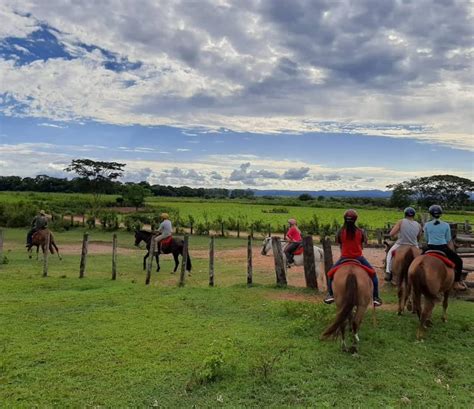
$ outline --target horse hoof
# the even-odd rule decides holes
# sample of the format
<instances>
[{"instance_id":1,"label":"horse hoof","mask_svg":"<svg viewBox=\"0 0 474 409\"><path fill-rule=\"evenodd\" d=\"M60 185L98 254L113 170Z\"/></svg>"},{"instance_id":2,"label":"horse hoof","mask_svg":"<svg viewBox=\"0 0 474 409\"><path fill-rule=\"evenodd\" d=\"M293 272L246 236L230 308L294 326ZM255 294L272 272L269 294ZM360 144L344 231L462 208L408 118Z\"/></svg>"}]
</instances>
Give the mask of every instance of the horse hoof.
<instances>
[{"instance_id":1,"label":"horse hoof","mask_svg":"<svg viewBox=\"0 0 474 409\"><path fill-rule=\"evenodd\" d=\"M433 325L432 321L431 320L427 320L425 323L425 327L428 328L432 327Z\"/></svg>"},{"instance_id":2,"label":"horse hoof","mask_svg":"<svg viewBox=\"0 0 474 409\"><path fill-rule=\"evenodd\" d=\"M358 348L355 346L351 346L349 350L349 354L350 353L353 355L357 355L358 353Z\"/></svg>"}]
</instances>

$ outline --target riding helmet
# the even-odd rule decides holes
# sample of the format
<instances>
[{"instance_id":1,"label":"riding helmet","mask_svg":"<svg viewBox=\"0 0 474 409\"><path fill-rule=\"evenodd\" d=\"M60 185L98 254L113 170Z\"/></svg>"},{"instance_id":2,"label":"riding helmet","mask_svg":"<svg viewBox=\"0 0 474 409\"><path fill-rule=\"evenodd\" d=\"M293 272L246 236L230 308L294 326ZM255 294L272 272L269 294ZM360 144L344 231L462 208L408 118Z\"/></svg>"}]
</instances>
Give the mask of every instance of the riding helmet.
<instances>
[{"instance_id":1,"label":"riding helmet","mask_svg":"<svg viewBox=\"0 0 474 409\"><path fill-rule=\"evenodd\" d=\"M410 217L414 217L416 213L415 209L411 207L408 207L404 209L404 215Z\"/></svg>"},{"instance_id":2,"label":"riding helmet","mask_svg":"<svg viewBox=\"0 0 474 409\"><path fill-rule=\"evenodd\" d=\"M438 218L442 215L443 211L441 207L441 206L434 204L436 205L431 205L429 209L429 212L433 217Z\"/></svg>"},{"instance_id":3,"label":"riding helmet","mask_svg":"<svg viewBox=\"0 0 474 409\"><path fill-rule=\"evenodd\" d=\"M296 219L292 218L290 218L289 220L288 218L288 223L291 225L296 225L297 223Z\"/></svg>"},{"instance_id":4,"label":"riding helmet","mask_svg":"<svg viewBox=\"0 0 474 409\"><path fill-rule=\"evenodd\" d=\"M354 222L357 220L358 216L357 212L353 209L348 209L344 214L344 221L349 222Z\"/></svg>"}]
</instances>

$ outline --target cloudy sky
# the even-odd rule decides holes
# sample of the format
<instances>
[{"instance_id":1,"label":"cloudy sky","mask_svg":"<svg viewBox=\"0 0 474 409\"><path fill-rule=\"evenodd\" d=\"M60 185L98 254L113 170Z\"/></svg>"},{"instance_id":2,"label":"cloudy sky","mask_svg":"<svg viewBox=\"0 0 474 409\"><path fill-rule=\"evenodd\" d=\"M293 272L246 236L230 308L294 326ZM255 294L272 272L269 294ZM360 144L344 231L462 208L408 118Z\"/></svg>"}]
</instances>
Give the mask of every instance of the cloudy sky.
<instances>
[{"instance_id":1,"label":"cloudy sky","mask_svg":"<svg viewBox=\"0 0 474 409\"><path fill-rule=\"evenodd\" d=\"M63 168L75 157L127 162L126 180L178 185L296 189L375 189L417 176L447 173L474 179L473 95L474 9L472 1L438 0L337 0L250 1L210 0L183 1L173 0L104 0L95 2L59 0L0 0L0 175L33 176L37 174L64 176Z\"/></svg>"}]
</instances>

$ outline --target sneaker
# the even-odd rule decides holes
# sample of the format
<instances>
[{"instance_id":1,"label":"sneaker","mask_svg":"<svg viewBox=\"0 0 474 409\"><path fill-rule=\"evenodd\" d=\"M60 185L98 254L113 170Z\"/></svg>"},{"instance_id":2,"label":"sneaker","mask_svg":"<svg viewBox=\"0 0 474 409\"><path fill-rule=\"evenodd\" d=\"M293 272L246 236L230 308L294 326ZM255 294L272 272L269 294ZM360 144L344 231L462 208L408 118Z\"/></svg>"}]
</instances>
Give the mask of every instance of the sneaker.
<instances>
[{"instance_id":1,"label":"sneaker","mask_svg":"<svg viewBox=\"0 0 474 409\"><path fill-rule=\"evenodd\" d=\"M324 300L325 305L326 304L330 304L334 303L335 300L333 295L329 295L329 293Z\"/></svg>"},{"instance_id":2,"label":"sneaker","mask_svg":"<svg viewBox=\"0 0 474 409\"><path fill-rule=\"evenodd\" d=\"M375 297L373 301L374 306L377 307L381 306L382 305L382 301L379 297Z\"/></svg>"}]
</instances>

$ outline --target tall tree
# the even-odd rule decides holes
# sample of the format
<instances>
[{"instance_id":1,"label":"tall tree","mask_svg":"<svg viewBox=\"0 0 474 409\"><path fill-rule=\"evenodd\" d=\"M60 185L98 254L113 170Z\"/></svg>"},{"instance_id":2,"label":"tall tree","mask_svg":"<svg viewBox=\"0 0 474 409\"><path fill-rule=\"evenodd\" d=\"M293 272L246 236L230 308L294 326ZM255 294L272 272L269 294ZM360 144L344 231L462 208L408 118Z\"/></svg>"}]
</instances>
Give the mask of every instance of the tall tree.
<instances>
[{"instance_id":1,"label":"tall tree","mask_svg":"<svg viewBox=\"0 0 474 409\"><path fill-rule=\"evenodd\" d=\"M123 168L127 165L125 164L116 162L96 161L89 159L74 159L69 166L65 168L65 171L74 173L84 180L93 196L93 200L92 207L95 214L100 208L100 199L102 194L113 185L113 182L123 175Z\"/></svg>"},{"instance_id":2,"label":"tall tree","mask_svg":"<svg viewBox=\"0 0 474 409\"><path fill-rule=\"evenodd\" d=\"M414 200L420 205L426 207L434 203L439 204L447 208L455 208L469 204L470 196L474 190L474 181L452 175L433 175L435 176L417 178L397 184L386 186L393 189L392 197L392 201L399 199L405 199L409 197Z\"/></svg>"}]
</instances>

